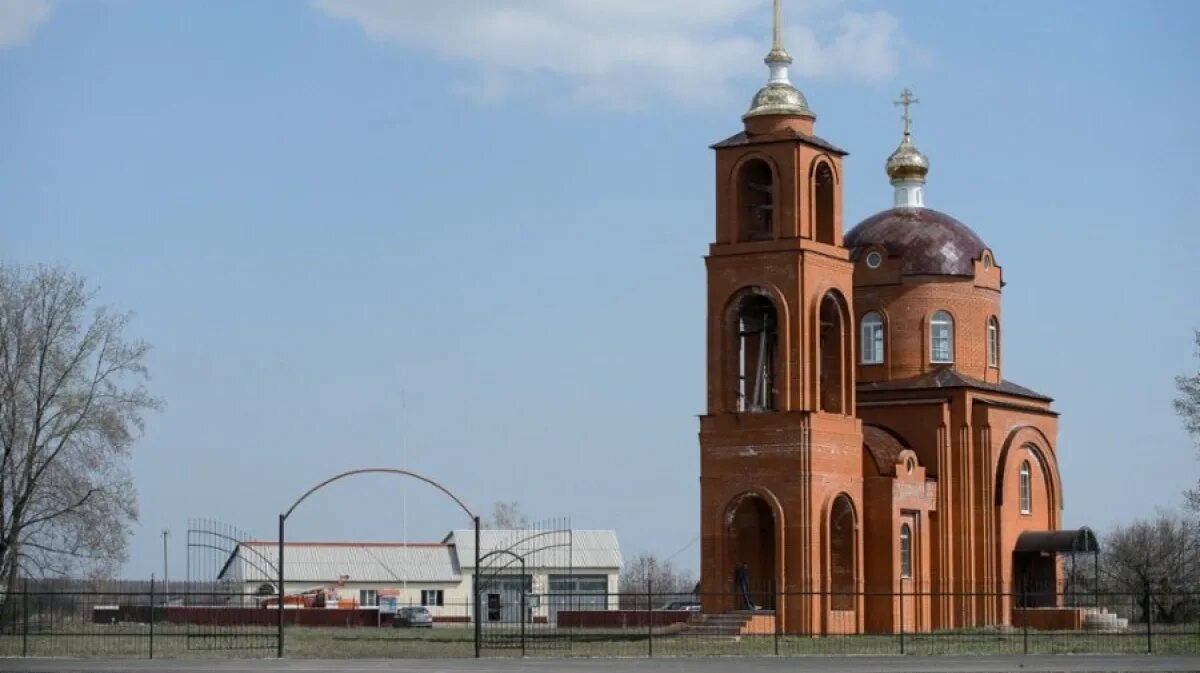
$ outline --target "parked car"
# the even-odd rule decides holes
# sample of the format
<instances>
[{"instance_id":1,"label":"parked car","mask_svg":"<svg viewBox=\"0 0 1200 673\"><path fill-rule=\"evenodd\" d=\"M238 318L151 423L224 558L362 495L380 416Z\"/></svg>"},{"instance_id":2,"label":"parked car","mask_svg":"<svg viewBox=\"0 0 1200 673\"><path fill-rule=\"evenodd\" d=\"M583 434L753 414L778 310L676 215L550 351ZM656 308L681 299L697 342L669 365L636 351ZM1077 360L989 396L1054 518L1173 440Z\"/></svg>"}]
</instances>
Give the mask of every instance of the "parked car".
<instances>
[{"instance_id":1,"label":"parked car","mask_svg":"<svg viewBox=\"0 0 1200 673\"><path fill-rule=\"evenodd\" d=\"M425 607L419 606L413 606L411 607L402 607L396 613L393 622L393 626L397 628L406 627L433 627L433 619L430 613Z\"/></svg>"},{"instance_id":2,"label":"parked car","mask_svg":"<svg viewBox=\"0 0 1200 673\"><path fill-rule=\"evenodd\" d=\"M697 601L686 600L682 601L672 601L659 608L659 610L668 611L680 611L699 612L701 609L701 604Z\"/></svg>"}]
</instances>

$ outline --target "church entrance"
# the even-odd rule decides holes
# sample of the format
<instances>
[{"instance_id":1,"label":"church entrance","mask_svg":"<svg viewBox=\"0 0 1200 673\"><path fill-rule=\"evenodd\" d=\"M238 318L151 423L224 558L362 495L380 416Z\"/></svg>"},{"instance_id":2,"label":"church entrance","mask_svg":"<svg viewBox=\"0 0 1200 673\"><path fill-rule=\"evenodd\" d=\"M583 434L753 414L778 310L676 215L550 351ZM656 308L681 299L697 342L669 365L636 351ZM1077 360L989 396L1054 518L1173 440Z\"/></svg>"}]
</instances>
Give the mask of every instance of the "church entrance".
<instances>
[{"instance_id":1,"label":"church entrance","mask_svg":"<svg viewBox=\"0 0 1200 673\"><path fill-rule=\"evenodd\" d=\"M1057 602L1057 579L1056 575L1057 565L1055 556L1049 553L1037 552L1013 552L1013 584L1017 607L1054 607Z\"/></svg>"},{"instance_id":2,"label":"church entrance","mask_svg":"<svg viewBox=\"0 0 1200 673\"><path fill-rule=\"evenodd\" d=\"M754 494L747 494L734 501L729 511L730 569L728 580L729 590L736 593L735 609L751 609L751 605L766 609L774 609L776 605L776 559L775 518L771 508L763 498Z\"/></svg>"}]
</instances>

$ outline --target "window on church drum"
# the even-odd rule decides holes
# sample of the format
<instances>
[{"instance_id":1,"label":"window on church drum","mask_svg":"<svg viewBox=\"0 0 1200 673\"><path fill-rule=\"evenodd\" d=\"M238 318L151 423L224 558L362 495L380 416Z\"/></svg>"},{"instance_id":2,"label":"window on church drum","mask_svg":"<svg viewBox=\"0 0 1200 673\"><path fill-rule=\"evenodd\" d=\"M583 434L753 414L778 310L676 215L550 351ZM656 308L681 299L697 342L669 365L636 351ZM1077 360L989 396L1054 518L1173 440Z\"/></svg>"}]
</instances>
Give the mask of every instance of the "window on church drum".
<instances>
[{"instance_id":1,"label":"window on church drum","mask_svg":"<svg viewBox=\"0 0 1200 673\"><path fill-rule=\"evenodd\" d=\"M912 540L911 529L908 524L903 524L900 533L900 577L907 579L912 577Z\"/></svg>"},{"instance_id":2,"label":"window on church drum","mask_svg":"<svg viewBox=\"0 0 1200 673\"><path fill-rule=\"evenodd\" d=\"M740 170L738 184L738 195L741 211L740 216L743 241L769 240L773 237L774 195L773 174L770 167L764 160L752 159L744 164Z\"/></svg>"},{"instance_id":3,"label":"window on church drum","mask_svg":"<svg viewBox=\"0 0 1200 673\"><path fill-rule=\"evenodd\" d=\"M1032 506L1031 469L1028 461L1024 461L1020 467L1019 476L1019 506L1021 514L1027 514L1031 513Z\"/></svg>"},{"instance_id":4,"label":"window on church drum","mask_svg":"<svg viewBox=\"0 0 1200 673\"><path fill-rule=\"evenodd\" d=\"M864 315L861 322L860 342L861 346L861 364L879 364L884 362L884 328L882 316L877 312L869 312Z\"/></svg>"},{"instance_id":5,"label":"window on church drum","mask_svg":"<svg viewBox=\"0 0 1200 673\"><path fill-rule=\"evenodd\" d=\"M775 371L776 346L778 339L778 327L775 308L768 298L756 294L744 302L738 316L737 349L737 407L739 411L761 412L773 410L775 406Z\"/></svg>"},{"instance_id":6,"label":"window on church drum","mask_svg":"<svg viewBox=\"0 0 1200 673\"><path fill-rule=\"evenodd\" d=\"M990 317L987 328L987 348L988 366L993 367L998 367L999 357L999 331L998 320L994 317Z\"/></svg>"},{"instance_id":7,"label":"window on church drum","mask_svg":"<svg viewBox=\"0 0 1200 673\"><path fill-rule=\"evenodd\" d=\"M930 323L930 349L930 360L934 363L952 363L954 354L954 326L953 319L947 311L938 311L933 316Z\"/></svg>"}]
</instances>

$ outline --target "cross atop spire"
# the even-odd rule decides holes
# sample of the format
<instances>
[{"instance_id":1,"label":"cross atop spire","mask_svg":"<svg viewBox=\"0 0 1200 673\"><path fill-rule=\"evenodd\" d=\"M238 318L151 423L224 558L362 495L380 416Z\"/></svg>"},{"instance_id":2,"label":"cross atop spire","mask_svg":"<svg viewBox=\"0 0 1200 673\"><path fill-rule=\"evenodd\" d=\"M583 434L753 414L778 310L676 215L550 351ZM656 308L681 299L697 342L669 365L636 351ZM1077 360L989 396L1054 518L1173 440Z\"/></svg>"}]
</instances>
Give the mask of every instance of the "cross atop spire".
<instances>
[{"instance_id":1,"label":"cross atop spire","mask_svg":"<svg viewBox=\"0 0 1200 673\"><path fill-rule=\"evenodd\" d=\"M782 21L782 0L774 0L773 29L773 51L785 51L783 42Z\"/></svg>"},{"instance_id":2,"label":"cross atop spire","mask_svg":"<svg viewBox=\"0 0 1200 673\"><path fill-rule=\"evenodd\" d=\"M790 84L788 73L788 66L792 63L792 59L784 47L782 11L782 0L774 0L773 29L773 39L772 48L766 57L764 61L768 66L771 74L768 83Z\"/></svg>"},{"instance_id":3,"label":"cross atop spire","mask_svg":"<svg viewBox=\"0 0 1200 673\"><path fill-rule=\"evenodd\" d=\"M769 70L769 77L766 85L756 95L749 111L743 116L743 120L751 117L771 115L778 116L799 116L811 120L816 118L809 108L803 94L791 83L788 70L793 60L784 47L782 9L782 0L773 0L772 47L764 60Z\"/></svg>"},{"instance_id":4,"label":"cross atop spire","mask_svg":"<svg viewBox=\"0 0 1200 673\"><path fill-rule=\"evenodd\" d=\"M911 135L911 118L909 108L912 104L920 103L919 99L914 98L912 93L907 87L900 93L900 99L894 102L894 106L904 106L904 112L901 118L904 122L904 134L906 137Z\"/></svg>"}]
</instances>

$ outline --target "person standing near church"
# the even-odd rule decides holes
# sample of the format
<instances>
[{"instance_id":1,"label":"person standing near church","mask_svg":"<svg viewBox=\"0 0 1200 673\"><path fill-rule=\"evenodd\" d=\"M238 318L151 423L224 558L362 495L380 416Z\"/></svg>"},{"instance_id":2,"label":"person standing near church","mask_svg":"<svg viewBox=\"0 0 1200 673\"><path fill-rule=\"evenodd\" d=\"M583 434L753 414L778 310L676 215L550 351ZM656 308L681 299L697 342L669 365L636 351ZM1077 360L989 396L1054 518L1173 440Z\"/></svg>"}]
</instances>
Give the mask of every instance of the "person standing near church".
<instances>
[{"instance_id":1,"label":"person standing near church","mask_svg":"<svg viewBox=\"0 0 1200 673\"><path fill-rule=\"evenodd\" d=\"M750 597L749 586L749 572L747 566L744 562L739 562L735 568L734 578L736 591L739 593L746 609L751 610L756 609Z\"/></svg>"}]
</instances>

